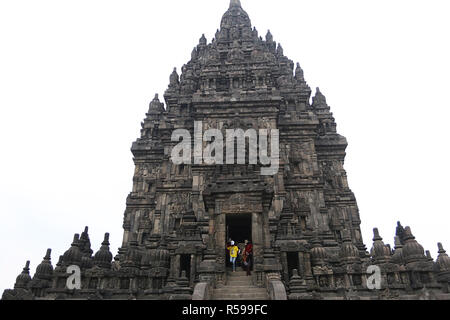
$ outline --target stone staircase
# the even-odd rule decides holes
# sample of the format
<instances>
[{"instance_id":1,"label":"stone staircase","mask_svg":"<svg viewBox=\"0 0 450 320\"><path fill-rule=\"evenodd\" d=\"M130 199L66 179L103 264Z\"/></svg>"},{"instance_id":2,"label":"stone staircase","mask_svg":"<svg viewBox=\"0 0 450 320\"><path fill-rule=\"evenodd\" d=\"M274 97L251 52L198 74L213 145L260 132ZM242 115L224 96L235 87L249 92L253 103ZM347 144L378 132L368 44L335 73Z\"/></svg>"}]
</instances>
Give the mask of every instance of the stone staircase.
<instances>
[{"instance_id":1,"label":"stone staircase","mask_svg":"<svg viewBox=\"0 0 450 320\"><path fill-rule=\"evenodd\" d=\"M247 276L245 271L238 271L234 272L228 271L228 282L226 286L220 288L214 289L213 296L213 300L268 300L269 298L267 292L265 288L260 288L252 284L252 276Z\"/></svg>"}]
</instances>

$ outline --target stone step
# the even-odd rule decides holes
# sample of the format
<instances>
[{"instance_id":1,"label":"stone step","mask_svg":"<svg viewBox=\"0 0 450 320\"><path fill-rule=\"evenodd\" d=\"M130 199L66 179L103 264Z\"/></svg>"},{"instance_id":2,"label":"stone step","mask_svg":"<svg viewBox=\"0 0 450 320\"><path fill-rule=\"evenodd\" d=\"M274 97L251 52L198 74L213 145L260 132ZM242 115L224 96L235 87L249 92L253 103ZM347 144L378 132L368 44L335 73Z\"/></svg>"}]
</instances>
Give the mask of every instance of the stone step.
<instances>
[{"instance_id":1,"label":"stone step","mask_svg":"<svg viewBox=\"0 0 450 320\"><path fill-rule=\"evenodd\" d=\"M227 279L227 283L243 283L244 285L247 284L252 284L252 279Z\"/></svg>"},{"instance_id":2,"label":"stone step","mask_svg":"<svg viewBox=\"0 0 450 320\"><path fill-rule=\"evenodd\" d=\"M266 290L265 288L253 287L233 286L226 286L228 287L224 287L215 289L216 291L221 292L262 292L266 292Z\"/></svg>"},{"instance_id":3,"label":"stone step","mask_svg":"<svg viewBox=\"0 0 450 320\"><path fill-rule=\"evenodd\" d=\"M253 288L233 287L229 287L227 288L223 288L217 289L216 288L214 292L217 294L221 294L221 293L225 294L230 293L240 293L257 294L261 293L263 294L267 294L266 289L262 288Z\"/></svg>"},{"instance_id":4,"label":"stone step","mask_svg":"<svg viewBox=\"0 0 450 320\"><path fill-rule=\"evenodd\" d=\"M227 279L227 283L243 283L243 285L248 284L248 285L252 284L252 279Z\"/></svg>"},{"instance_id":5,"label":"stone step","mask_svg":"<svg viewBox=\"0 0 450 320\"><path fill-rule=\"evenodd\" d=\"M238 271L234 272L230 271L226 274L231 275L246 275L246 271Z\"/></svg>"},{"instance_id":6,"label":"stone step","mask_svg":"<svg viewBox=\"0 0 450 320\"><path fill-rule=\"evenodd\" d=\"M253 286L253 283L250 281L228 281L227 284L227 286L231 285L236 286Z\"/></svg>"},{"instance_id":7,"label":"stone step","mask_svg":"<svg viewBox=\"0 0 450 320\"><path fill-rule=\"evenodd\" d=\"M268 297L267 293L247 294L249 293L227 293L225 294L215 294L213 295L215 300L268 300Z\"/></svg>"},{"instance_id":8,"label":"stone step","mask_svg":"<svg viewBox=\"0 0 450 320\"><path fill-rule=\"evenodd\" d=\"M229 272L228 271L227 276L247 276L247 274L244 270L244 272Z\"/></svg>"},{"instance_id":9,"label":"stone step","mask_svg":"<svg viewBox=\"0 0 450 320\"><path fill-rule=\"evenodd\" d=\"M231 280L247 280L251 281L252 277L250 276L228 276L228 279Z\"/></svg>"}]
</instances>

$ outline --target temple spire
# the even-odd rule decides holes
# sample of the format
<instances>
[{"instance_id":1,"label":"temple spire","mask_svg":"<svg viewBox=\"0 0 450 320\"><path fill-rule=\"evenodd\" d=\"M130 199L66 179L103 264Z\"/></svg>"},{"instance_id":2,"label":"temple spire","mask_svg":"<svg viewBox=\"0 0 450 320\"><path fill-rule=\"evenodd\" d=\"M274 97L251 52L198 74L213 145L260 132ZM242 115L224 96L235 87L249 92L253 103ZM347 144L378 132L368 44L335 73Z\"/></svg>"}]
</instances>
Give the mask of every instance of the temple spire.
<instances>
[{"instance_id":1,"label":"temple spire","mask_svg":"<svg viewBox=\"0 0 450 320\"><path fill-rule=\"evenodd\" d=\"M236 6L241 7L241 3L240 0L230 0L230 8L234 6Z\"/></svg>"}]
</instances>

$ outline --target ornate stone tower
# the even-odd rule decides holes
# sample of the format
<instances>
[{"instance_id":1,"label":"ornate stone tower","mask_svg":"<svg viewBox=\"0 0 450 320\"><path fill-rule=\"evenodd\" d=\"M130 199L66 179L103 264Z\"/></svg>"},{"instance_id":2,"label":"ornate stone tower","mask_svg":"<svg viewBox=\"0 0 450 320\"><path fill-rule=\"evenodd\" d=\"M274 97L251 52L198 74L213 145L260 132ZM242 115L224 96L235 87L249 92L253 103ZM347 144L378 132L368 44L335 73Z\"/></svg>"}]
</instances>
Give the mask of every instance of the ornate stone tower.
<instances>
[{"instance_id":1,"label":"ornate stone tower","mask_svg":"<svg viewBox=\"0 0 450 320\"><path fill-rule=\"evenodd\" d=\"M165 97L166 109L156 94L142 125L141 136L132 146L135 165L133 191L128 195L124 221L123 243L113 263L107 234L100 250L93 256L87 231L75 236L72 246L61 258L55 269L51 268L49 251L32 280L28 274L28 264L18 278L16 289L5 291L3 298L53 298L158 299L267 298L280 299L362 299L427 297L449 299L448 286L450 279L450 262L441 244L437 263L426 256L422 247L415 240L410 228L398 227L395 250L384 244L376 228L372 251L368 253L363 241L360 228L361 221L355 197L349 187L343 165L347 143L346 139L337 133L336 124L325 97L318 88L311 102L311 90L305 80L302 68L284 55L282 46L276 43L269 30L263 40L252 25L239 0L232 0L211 43L203 35L192 52L191 60L182 67L180 76L174 68ZM171 140L175 129L185 129L196 138L196 123L202 122L203 130L216 129L224 133L230 129L279 129L279 171L273 175L261 175L261 163L210 165L199 163L175 165L171 159L171 151L177 143ZM246 286L250 290L234 293L230 283L237 280L227 271L226 242L231 238L239 243L251 239L254 248L253 273ZM69 291L66 287L67 275L66 270L69 265L81 266L81 290ZM372 264L381 269L381 289L370 290L367 285L367 269Z\"/></svg>"}]
</instances>

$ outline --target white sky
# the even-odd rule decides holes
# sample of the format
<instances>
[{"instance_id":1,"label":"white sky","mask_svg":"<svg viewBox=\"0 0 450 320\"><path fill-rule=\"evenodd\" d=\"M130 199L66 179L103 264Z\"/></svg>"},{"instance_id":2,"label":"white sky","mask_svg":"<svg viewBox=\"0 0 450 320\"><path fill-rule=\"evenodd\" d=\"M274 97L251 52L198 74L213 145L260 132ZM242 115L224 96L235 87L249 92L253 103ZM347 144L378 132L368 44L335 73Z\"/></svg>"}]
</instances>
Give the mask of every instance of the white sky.
<instances>
[{"instance_id":1,"label":"white sky","mask_svg":"<svg viewBox=\"0 0 450 320\"><path fill-rule=\"evenodd\" d=\"M12 287L26 260L30 258L32 274L48 248L52 248L53 266L70 244L74 233L80 233L88 224L94 252L99 248L104 232L110 232L113 255L121 244L123 215L126 197L131 190L134 167L130 151L131 143L140 135L140 124L155 93L163 94L174 65L180 70L203 32L211 41L229 4L228 0L165 1L111 0L48 1L0 0L0 292ZM372 245L372 227L378 227L386 243L392 243L397 220L411 227L418 241L436 257L438 240L450 251L448 195L450 173L448 168L450 47L448 39L450 25L448 0L407 1L317 0L242 0L243 6L262 37L269 27L276 41L281 43L287 56L302 65L306 79L312 88L319 86L327 98L337 121L339 133L347 137L349 144L346 164L350 185L357 198L361 214L364 240L369 249Z\"/></svg>"}]
</instances>

